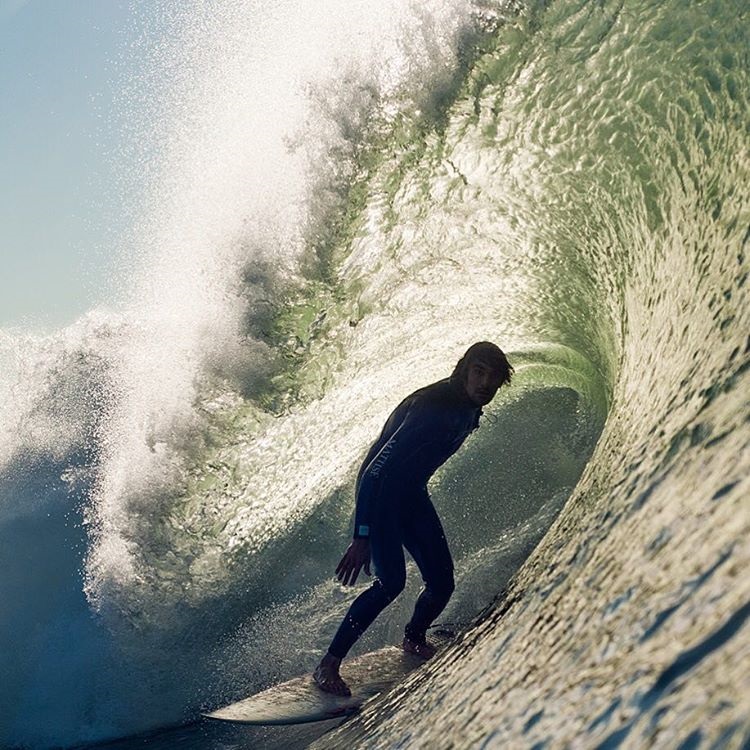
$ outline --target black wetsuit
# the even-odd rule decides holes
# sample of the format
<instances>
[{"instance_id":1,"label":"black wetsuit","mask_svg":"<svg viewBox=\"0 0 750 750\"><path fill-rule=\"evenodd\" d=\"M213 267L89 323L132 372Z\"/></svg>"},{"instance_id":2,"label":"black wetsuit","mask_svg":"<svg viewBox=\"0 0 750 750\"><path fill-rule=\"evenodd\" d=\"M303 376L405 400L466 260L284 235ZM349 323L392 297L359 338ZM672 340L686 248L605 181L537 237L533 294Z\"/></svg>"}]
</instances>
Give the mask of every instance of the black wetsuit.
<instances>
[{"instance_id":1,"label":"black wetsuit","mask_svg":"<svg viewBox=\"0 0 750 750\"><path fill-rule=\"evenodd\" d=\"M406 575L403 548L407 549L419 567L425 587L417 601L412 619L406 627L406 635L412 640L423 641L427 629L446 605L453 591L453 564L443 530L426 488L429 478L461 445L470 432L478 427L481 409L471 401L460 383L445 379L414 392L401 402L388 419L379 438L371 447L360 469L356 490L355 538L369 537L372 561L376 578L370 587L357 597L335 636L329 650L332 655L342 659L354 643L379 614L404 588Z\"/></svg>"}]
</instances>

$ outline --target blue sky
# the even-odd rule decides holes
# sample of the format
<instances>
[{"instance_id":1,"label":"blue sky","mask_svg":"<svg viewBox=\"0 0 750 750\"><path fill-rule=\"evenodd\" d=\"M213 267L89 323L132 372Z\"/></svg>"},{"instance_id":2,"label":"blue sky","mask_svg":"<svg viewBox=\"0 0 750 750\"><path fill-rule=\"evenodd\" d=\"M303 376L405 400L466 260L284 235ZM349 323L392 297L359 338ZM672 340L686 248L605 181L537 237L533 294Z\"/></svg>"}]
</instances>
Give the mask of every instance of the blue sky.
<instances>
[{"instance_id":1,"label":"blue sky","mask_svg":"<svg viewBox=\"0 0 750 750\"><path fill-rule=\"evenodd\" d=\"M114 105L118 82L135 63L126 53L135 27L128 3L123 0L0 0L0 219L0 327L55 328L69 323L94 305L110 298L117 282L111 278L125 225L122 197L116 182L118 128Z\"/></svg>"}]
</instances>

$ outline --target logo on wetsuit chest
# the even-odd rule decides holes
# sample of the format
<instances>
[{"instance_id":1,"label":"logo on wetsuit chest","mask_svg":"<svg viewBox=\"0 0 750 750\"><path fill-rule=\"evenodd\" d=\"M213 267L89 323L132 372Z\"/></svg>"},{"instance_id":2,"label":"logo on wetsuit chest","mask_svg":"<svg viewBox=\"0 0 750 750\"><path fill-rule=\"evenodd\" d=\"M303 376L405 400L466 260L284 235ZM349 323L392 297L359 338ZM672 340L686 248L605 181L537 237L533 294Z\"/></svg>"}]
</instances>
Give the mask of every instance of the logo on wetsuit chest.
<instances>
[{"instance_id":1,"label":"logo on wetsuit chest","mask_svg":"<svg viewBox=\"0 0 750 750\"><path fill-rule=\"evenodd\" d=\"M447 449L447 454L443 460L454 453L461 445L469 434L478 427L478 415L472 415L468 422L464 415L456 415L451 421L450 429L443 434L444 444ZM379 478L381 471L389 459L398 441L392 436L369 467L368 472L373 478Z\"/></svg>"}]
</instances>

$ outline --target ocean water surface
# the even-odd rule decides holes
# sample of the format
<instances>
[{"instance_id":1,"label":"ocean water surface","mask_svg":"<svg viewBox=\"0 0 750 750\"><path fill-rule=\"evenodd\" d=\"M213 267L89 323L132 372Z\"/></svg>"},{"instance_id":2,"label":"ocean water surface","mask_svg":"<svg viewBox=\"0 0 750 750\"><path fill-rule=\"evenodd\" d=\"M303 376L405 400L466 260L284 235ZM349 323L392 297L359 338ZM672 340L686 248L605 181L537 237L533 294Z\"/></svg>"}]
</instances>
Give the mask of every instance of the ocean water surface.
<instances>
[{"instance_id":1,"label":"ocean water surface","mask_svg":"<svg viewBox=\"0 0 750 750\"><path fill-rule=\"evenodd\" d=\"M9 748L134 747L266 748L314 745L321 748L588 747L743 748L750 742L750 504L750 306L747 293L750 241L750 13L740 1L566 0L528 3L460 0L422 4L384 0L380 3L162 3L144 22L147 72L123 91L122 107L133 107L131 172L142 176L120 309L94 309L71 327L45 337L0 331L0 746ZM456 559L457 591L442 619L462 628L456 644L342 726L265 730L206 725L199 713L312 668L353 598L331 578L350 531L357 464L392 408L412 389L447 375L470 342L497 341L517 368L513 386L500 392L476 432L430 484ZM398 640L420 581L412 565L409 586L356 646L359 653Z\"/></svg>"}]
</instances>

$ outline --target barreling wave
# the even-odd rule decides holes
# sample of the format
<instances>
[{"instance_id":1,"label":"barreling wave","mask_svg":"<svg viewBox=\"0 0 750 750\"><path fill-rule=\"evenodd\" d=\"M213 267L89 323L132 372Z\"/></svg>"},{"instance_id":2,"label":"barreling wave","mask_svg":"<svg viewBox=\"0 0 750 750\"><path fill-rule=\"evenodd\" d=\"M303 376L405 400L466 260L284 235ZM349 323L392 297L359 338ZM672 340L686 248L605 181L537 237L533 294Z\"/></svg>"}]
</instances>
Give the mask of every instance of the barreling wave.
<instances>
[{"instance_id":1,"label":"barreling wave","mask_svg":"<svg viewBox=\"0 0 750 750\"><path fill-rule=\"evenodd\" d=\"M0 739L8 746L59 747L189 721L203 705L214 705L308 668L327 643L351 597L329 578L350 527L357 463L393 406L410 390L447 374L468 343L489 338L505 348L518 373L488 409L481 428L430 485L456 557L457 591L444 617L456 623L475 619L456 649L326 740L326 746L443 746L459 737L468 744L665 742L740 743L747 733L745 613L749 590L739 574L747 560L747 370L748 114L748 15L739 5L630 2L515 4L431 2L429 11L393 0L388 14L332 2L302 18L290 3L267 12L236 1L209 8L198 3L159 15L145 75L130 88L136 170L150 174L134 228L123 313L93 312L65 331L44 339L3 334L1 356L4 363L0 531L3 600L18 602L0 621L4 675ZM409 588L357 646L364 650L396 638L418 583Z\"/></svg>"}]
</instances>

